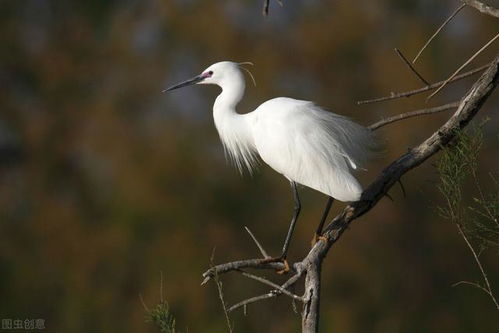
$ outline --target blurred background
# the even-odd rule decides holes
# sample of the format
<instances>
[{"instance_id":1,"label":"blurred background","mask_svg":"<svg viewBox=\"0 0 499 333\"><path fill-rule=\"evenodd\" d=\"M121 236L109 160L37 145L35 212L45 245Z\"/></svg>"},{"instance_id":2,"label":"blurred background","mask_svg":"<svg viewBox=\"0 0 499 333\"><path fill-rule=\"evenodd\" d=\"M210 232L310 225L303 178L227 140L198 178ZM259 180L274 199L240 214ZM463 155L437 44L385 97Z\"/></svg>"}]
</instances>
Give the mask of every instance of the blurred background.
<instances>
[{"instance_id":1,"label":"blurred background","mask_svg":"<svg viewBox=\"0 0 499 333\"><path fill-rule=\"evenodd\" d=\"M451 85L427 104L424 96L358 107L355 101L422 86L394 53L397 46L411 59L432 33L461 2L436 0L285 1L282 9L271 0L270 17L261 17L261 0L178 0L66 1L28 0L0 2L0 318L44 318L47 332L156 332L146 318L139 294L150 308L159 302L161 273L163 277L163 292L182 332L223 332L227 330L215 285L200 286L202 272L209 267L213 248L215 263L258 256L258 251L242 227L247 225L273 255L279 253L293 206L287 181L266 166L253 176L239 174L226 160L213 123L211 107L218 90L214 87L190 87L167 94L160 93L166 87L197 74L212 63L222 60L252 61L257 87L249 84L239 112L248 112L270 97L285 96L313 100L324 107L368 125L385 116L454 101L468 89L474 78ZM442 204L434 158L403 177L407 198L396 185L390 193L395 202L384 199L369 214L359 219L333 248L324 265L321 327L323 332L498 332L499 318L491 300L476 288L452 285L460 280L481 281L480 274L466 245L453 224L439 217L436 207ZM423 54L416 68L432 82L444 79L497 33L497 21L466 7ZM450 114L446 113L396 123L380 131L386 151L358 176L366 186L384 166L438 128ZM298 332L301 320L287 297L250 305L246 317L241 310L232 315L236 332ZM498 120L499 94L495 93L474 121L492 118L483 127L485 144L480 155L479 175L489 191L488 172L498 172ZM302 189L303 211L290 251L291 261L305 254L326 200L322 194ZM225 298L231 304L269 290L239 276L226 275L223 280ZM480 254L493 287L499 292L499 269L496 250ZM472 63L476 66L484 64L497 54L497 42ZM470 200L475 190L471 185L465 192ZM339 203L333 208L336 213L345 205Z\"/></svg>"}]
</instances>

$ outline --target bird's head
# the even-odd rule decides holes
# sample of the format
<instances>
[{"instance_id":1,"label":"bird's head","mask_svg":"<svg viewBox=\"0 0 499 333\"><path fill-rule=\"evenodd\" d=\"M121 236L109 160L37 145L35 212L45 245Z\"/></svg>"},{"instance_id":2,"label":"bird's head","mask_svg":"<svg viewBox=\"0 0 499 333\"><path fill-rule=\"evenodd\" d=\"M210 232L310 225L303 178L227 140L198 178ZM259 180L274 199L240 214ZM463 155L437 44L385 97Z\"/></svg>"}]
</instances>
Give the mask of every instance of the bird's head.
<instances>
[{"instance_id":1,"label":"bird's head","mask_svg":"<svg viewBox=\"0 0 499 333\"><path fill-rule=\"evenodd\" d=\"M252 64L250 63L239 63L228 61L222 61L214 64L205 69L202 73L192 78L175 85L164 90L164 92L170 91L176 89L187 86L197 84L214 84L219 86L223 88L225 85L229 85L235 81L244 82L244 77L241 71L241 65L246 64Z\"/></svg>"}]
</instances>

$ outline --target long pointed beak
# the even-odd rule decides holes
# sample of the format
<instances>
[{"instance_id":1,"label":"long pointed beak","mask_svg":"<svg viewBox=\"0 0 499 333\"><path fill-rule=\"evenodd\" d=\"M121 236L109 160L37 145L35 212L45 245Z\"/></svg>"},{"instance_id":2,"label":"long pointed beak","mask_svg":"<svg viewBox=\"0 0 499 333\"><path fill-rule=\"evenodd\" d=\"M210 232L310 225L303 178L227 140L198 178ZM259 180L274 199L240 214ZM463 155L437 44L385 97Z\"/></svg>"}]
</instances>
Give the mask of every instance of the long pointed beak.
<instances>
[{"instance_id":1,"label":"long pointed beak","mask_svg":"<svg viewBox=\"0 0 499 333\"><path fill-rule=\"evenodd\" d=\"M202 74L187 80L176 85L170 87L162 91L165 92L167 92L176 89L191 85L195 84L202 81L207 77Z\"/></svg>"}]
</instances>

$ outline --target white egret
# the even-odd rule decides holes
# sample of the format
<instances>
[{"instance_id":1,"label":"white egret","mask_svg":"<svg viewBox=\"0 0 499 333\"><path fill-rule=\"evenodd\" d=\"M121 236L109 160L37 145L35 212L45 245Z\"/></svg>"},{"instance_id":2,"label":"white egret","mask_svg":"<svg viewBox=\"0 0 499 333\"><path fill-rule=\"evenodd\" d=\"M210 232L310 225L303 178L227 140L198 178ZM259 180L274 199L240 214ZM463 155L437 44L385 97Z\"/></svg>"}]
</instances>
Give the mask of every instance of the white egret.
<instances>
[{"instance_id":1,"label":"white egret","mask_svg":"<svg viewBox=\"0 0 499 333\"><path fill-rule=\"evenodd\" d=\"M250 113L240 114L236 112L236 106L242 98L245 90L245 79L238 63L227 61L212 64L198 76L173 86L164 91L168 91L195 84L214 84L223 89L216 99L213 108L214 122L226 152L241 172L246 167L251 173L258 161L258 157L276 171L286 177L291 183L295 205L291 222L280 257L272 258L283 262L289 270L286 259L290 240L301 208L296 183L301 184L326 194L329 198L314 239L320 238L324 222L334 199L345 202L357 201L361 198L362 187L350 171L359 168L372 151L374 139L371 131L347 118L322 109L311 102L284 97L275 98L267 101Z\"/></svg>"}]
</instances>

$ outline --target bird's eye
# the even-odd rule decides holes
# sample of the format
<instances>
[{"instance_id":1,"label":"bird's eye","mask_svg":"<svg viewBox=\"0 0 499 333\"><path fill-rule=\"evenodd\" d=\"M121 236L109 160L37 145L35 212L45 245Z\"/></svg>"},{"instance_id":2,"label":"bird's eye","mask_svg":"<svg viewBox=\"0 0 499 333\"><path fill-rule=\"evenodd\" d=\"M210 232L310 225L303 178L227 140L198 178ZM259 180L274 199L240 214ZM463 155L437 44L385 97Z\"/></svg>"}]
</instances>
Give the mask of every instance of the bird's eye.
<instances>
[{"instance_id":1,"label":"bird's eye","mask_svg":"<svg viewBox=\"0 0 499 333\"><path fill-rule=\"evenodd\" d=\"M213 71L209 71L208 73L211 77L213 75Z\"/></svg>"}]
</instances>

